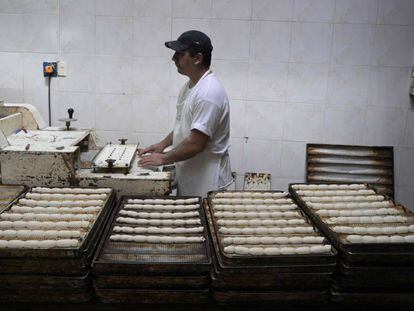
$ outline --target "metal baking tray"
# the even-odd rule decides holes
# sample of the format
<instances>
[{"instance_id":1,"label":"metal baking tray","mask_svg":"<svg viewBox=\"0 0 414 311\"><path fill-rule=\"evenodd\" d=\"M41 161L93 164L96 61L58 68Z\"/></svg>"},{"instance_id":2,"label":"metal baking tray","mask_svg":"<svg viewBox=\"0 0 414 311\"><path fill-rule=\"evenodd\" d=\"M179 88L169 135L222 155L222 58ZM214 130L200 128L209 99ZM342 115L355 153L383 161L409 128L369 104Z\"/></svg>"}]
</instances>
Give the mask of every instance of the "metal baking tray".
<instances>
[{"instance_id":1,"label":"metal baking tray","mask_svg":"<svg viewBox=\"0 0 414 311\"><path fill-rule=\"evenodd\" d=\"M158 288L163 289L203 289L208 288L210 281L210 275L206 274L197 276L196 275L190 276L178 275L180 276L146 275L94 275L94 281L95 287L102 289L106 288L111 289L120 289L124 288L133 289L147 289L149 288L154 289Z\"/></svg>"},{"instance_id":2,"label":"metal baking tray","mask_svg":"<svg viewBox=\"0 0 414 311\"><path fill-rule=\"evenodd\" d=\"M226 254L223 249L223 245L219 241L218 225L214 216L214 212L211 206L212 206L211 195L216 192L210 192L208 197L207 202L204 206L209 221L210 231L212 234L212 242L215 246L218 257L224 262L230 265L239 264L244 265L248 264L253 266L256 265L292 265L299 264L297 265L306 264L304 265L333 264L336 262L337 251L333 248L329 254L288 255L268 256L250 256L242 255L244 256ZM282 191L271 191L277 193ZM317 233L320 231L315 228ZM307 219L306 215L303 216ZM299 206L297 210L300 210Z\"/></svg>"},{"instance_id":3,"label":"metal baking tray","mask_svg":"<svg viewBox=\"0 0 414 311\"><path fill-rule=\"evenodd\" d=\"M27 189L25 186L21 185L0 185L0 214L16 201Z\"/></svg>"},{"instance_id":4,"label":"metal baking tray","mask_svg":"<svg viewBox=\"0 0 414 311\"><path fill-rule=\"evenodd\" d=\"M96 295L99 300L105 303L128 303L153 304L170 303L168 304L180 303L203 304L209 302L209 289L199 290L165 290L155 289L153 290L149 289L145 290L135 289L104 289L96 288Z\"/></svg>"},{"instance_id":5,"label":"metal baking tray","mask_svg":"<svg viewBox=\"0 0 414 311\"><path fill-rule=\"evenodd\" d=\"M89 291L81 291L77 292L65 289L61 290L52 289L36 290L21 289L11 290L2 290L0 293L0 302L5 303L60 303L82 303L87 302L92 299L93 293L92 287ZM31 309L27 305L24 309Z\"/></svg>"},{"instance_id":6,"label":"metal baking tray","mask_svg":"<svg viewBox=\"0 0 414 311\"><path fill-rule=\"evenodd\" d=\"M0 265L2 268L2 273L9 274L43 274L66 275L84 275L89 271L93 256L108 220L109 214L116 199L113 190L108 197L106 203L97 216L89 232L78 249L0 249Z\"/></svg>"},{"instance_id":7,"label":"metal baking tray","mask_svg":"<svg viewBox=\"0 0 414 311\"><path fill-rule=\"evenodd\" d=\"M2 289L7 290L23 289L34 290L40 289L41 290L49 289L54 290L64 290L64 289L72 291L89 291L92 287L92 280L89 273L85 275L78 277L63 276L47 275L20 275L4 274L0 274L0 282L2 285Z\"/></svg>"},{"instance_id":8,"label":"metal baking tray","mask_svg":"<svg viewBox=\"0 0 414 311\"><path fill-rule=\"evenodd\" d=\"M339 259L337 260L349 266L382 266L386 265L391 267L406 266L414 266L414 253L400 253L396 252L390 253L372 252L368 253L364 252L354 252L350 251L345 253L341 253Z\"/></svg>"},{"instance_id":9,"label":"metal baking tray","mask_svg":"<svg viewBox=\"0 0 414 311\"><path fill-rule=\"evenodd\" d=\"M129 199L173 199L185 199L190 197L159 197L137 196L124 196L118 206L111 220L110 225L107 226L104 236L96 253L93 264L93 272L95 275L106 274L127 274L184 275L195 275L206 274L210 272L211 258L204 212L201 206L201 198L199 198L200 209L198 209L202 226L204 230L203 234L205 239L204 243L191 243L178 245L172 244L139 243L131 242L115 242L108 240L116 223L115 219L125 203Z\"/></svg>"},{"instance_id":10,"label":"metal baking tray","mask_svg":"<svg viewBox=\"0 0 414 311\"><path fill-rule=\"evenodd\" d=\"M310 183L367 183L378 189L379 193L388 195L394 198L394 160L393 147L383 146L365 146L343 145L319 144L307 144L306 151L306 181Z\"/></svg>"},{"instance_id":11,"label":"metal baking tray","mask_svg":"<svg viewBox=\"0 0 414 311\"><path fill-rule=\"evenodd\" d=\"M259 274L264 275L270 274L285 273L331 273L335 271L336 265L336 261L329 263L323 263L319 264L311 263L285 263L275 262L274 264L268 263L252 265L249 263L234 263L226 261L220 254L219 242L218 242L214 227L212 223L211 215L208 208L206 200L204 206L207 217L211 239L213 262L215 265L217 271L223 274L231 276L243 274L246 275L255 275Z\"/></svg>"},{"instance_id":12,"label":"metal baking tray","mask_svg":"<svg viewBox=\"0 0 414 311\"><path fill-rule=\"evenodd\" d=\"M414 302L414 292L404 292L398 291L394 292L390 291L368 292L361 292L351 291L347 292L336 289L332 289L330 296L332 302L339 304L364 305L371 305L369 306L377 305L383 307L386 305L394 308L399 305L407 306L411 306Z\"/></svg>"},{"instance_id":13,"label":"metal baking tray","mask_svg":"<svg viewBox=\"0 0 414 311\"><path fill-rule=\"evenodd\" d=\"M319 305L328 303L328 291L223 291L212 289L211 296L212 294L213 299L219 303L228 304L262 304L277 303L279 308L279 304L288 303L294 303L295 305L302 304L315 304Z\"/></svg>"},{"instance_id":14,"label":"metal baking tray","mask_svg":"<svg viewBox=\"0 0 414 311\"><path fill-rule=\"evenodd\" d=\"M289 191L297 203L309 217L332 243L338 250L341 256L345 253L353 252L366 253L372 252L383 253L397 252L402 253L412 253L414 250L414 243L379 243L373 244L351 243L342 240L339 234L333 231L327 223L323 221L323 218L318 215L309 207L307 205L297 193L293 186L301 184L301 183L289 184ZM414 215L411 211L400 205L395 203L392 199L384 195L385 199L391 201L409 216L413 217ZM369 189L374 189L368 186Z\"/></svg>"}]
</instances>

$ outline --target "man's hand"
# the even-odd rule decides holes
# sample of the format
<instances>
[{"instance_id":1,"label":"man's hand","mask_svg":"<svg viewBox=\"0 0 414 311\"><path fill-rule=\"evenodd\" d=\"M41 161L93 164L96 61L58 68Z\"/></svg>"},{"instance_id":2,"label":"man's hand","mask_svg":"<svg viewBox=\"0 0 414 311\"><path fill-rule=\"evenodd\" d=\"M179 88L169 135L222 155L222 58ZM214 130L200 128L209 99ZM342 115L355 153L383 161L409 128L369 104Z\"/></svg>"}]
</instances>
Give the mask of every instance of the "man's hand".
<instances>
[{"instance_id":1,"label":"man's hand","mask_svg":"<svg viewBox=\"0 0 414 311\"><path fill-rule=\"evenodd\" d=\"M138 155L141 156L147 153L160 153L164 150L164 146L160 144L155 144L148 147L140 149L138 149Z\"/></svg>"},{"instance_id":2,"label":"man's hand","mask_svg":"<svg viewBox=\"0 0 414 311\"><path fill-rule=\"evenodd\" d=\"M166 164L166 158L165 154L156 152L154 152L147 156L143 156L138 162L139 166L158 166Z\"/></svg>"}]
</instances>

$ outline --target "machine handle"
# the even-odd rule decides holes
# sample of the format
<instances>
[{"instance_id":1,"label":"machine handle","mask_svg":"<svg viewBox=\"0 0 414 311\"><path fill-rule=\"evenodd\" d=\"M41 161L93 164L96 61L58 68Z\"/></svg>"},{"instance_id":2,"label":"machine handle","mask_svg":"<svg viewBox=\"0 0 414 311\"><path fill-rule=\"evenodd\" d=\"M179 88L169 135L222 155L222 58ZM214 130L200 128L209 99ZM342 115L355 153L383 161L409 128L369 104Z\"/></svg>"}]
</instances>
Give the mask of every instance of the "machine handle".
<instances>
[{"instance_id":1,"label":"machine handle","mask_svg":"<svg viewBox=\"0 0 414 311\"><path fill-rule=\"evenodd\" d=\"M74 109L72 108L70 108L68 109L69 119L72 119L73 117Z\"/></svg>"}]
</instances>

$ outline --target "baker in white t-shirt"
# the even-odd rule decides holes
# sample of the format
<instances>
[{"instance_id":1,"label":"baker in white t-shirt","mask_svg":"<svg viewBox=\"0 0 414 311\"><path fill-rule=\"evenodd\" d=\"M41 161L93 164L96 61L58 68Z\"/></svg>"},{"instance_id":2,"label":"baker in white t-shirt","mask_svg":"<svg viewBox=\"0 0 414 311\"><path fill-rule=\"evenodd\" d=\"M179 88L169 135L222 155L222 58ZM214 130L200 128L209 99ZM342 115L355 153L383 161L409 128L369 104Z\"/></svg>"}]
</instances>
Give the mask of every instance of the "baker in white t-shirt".
<instances>
[{"instance_id":1,"label":"baker in white t-shirt","mask_svg":"<svg viewBox=\"0 0 414 311\"><path fill-rule=\"evenodd\" d=\"M177 110L174 130L158 143L139 150L139 155L143 157L139 160L139 166L157 166L175 162L176 168L176 177L179 195L189 195L206 196L207 192L227 187L232 181L228 152L230 131L230 119L229 102L226 92L214 73L210 70L212 46L210 38L200 31L192 30L182 33L176 41L164 42L166 46L176 52L171 59L176 63L178 73L185 75L189 78L180 91L177 103ZM164 153L163 150L170 145L174 146L169 152Z\"/></svg>"}]
</instances>

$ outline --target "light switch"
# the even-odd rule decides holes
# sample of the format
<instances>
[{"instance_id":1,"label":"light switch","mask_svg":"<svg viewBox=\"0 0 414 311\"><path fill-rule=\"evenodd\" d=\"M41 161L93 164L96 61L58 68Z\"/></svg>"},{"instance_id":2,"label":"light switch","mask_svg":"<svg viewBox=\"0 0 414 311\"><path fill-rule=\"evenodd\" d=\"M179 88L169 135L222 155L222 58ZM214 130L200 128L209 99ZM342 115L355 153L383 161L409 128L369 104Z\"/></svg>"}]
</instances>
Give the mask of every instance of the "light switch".
<instances>
[{"instance_id":1,"label":"light switch","mask_svg":"<svg viewBox=\"0 0 414 311\"><path fill-rule=\"evenodd\" d=\"M67 75L67 69L66 62L62 61L59 61L58 63L58 67L57 69L59 78L60 77L66 77Z\"/></svg>"}]
</instances>

